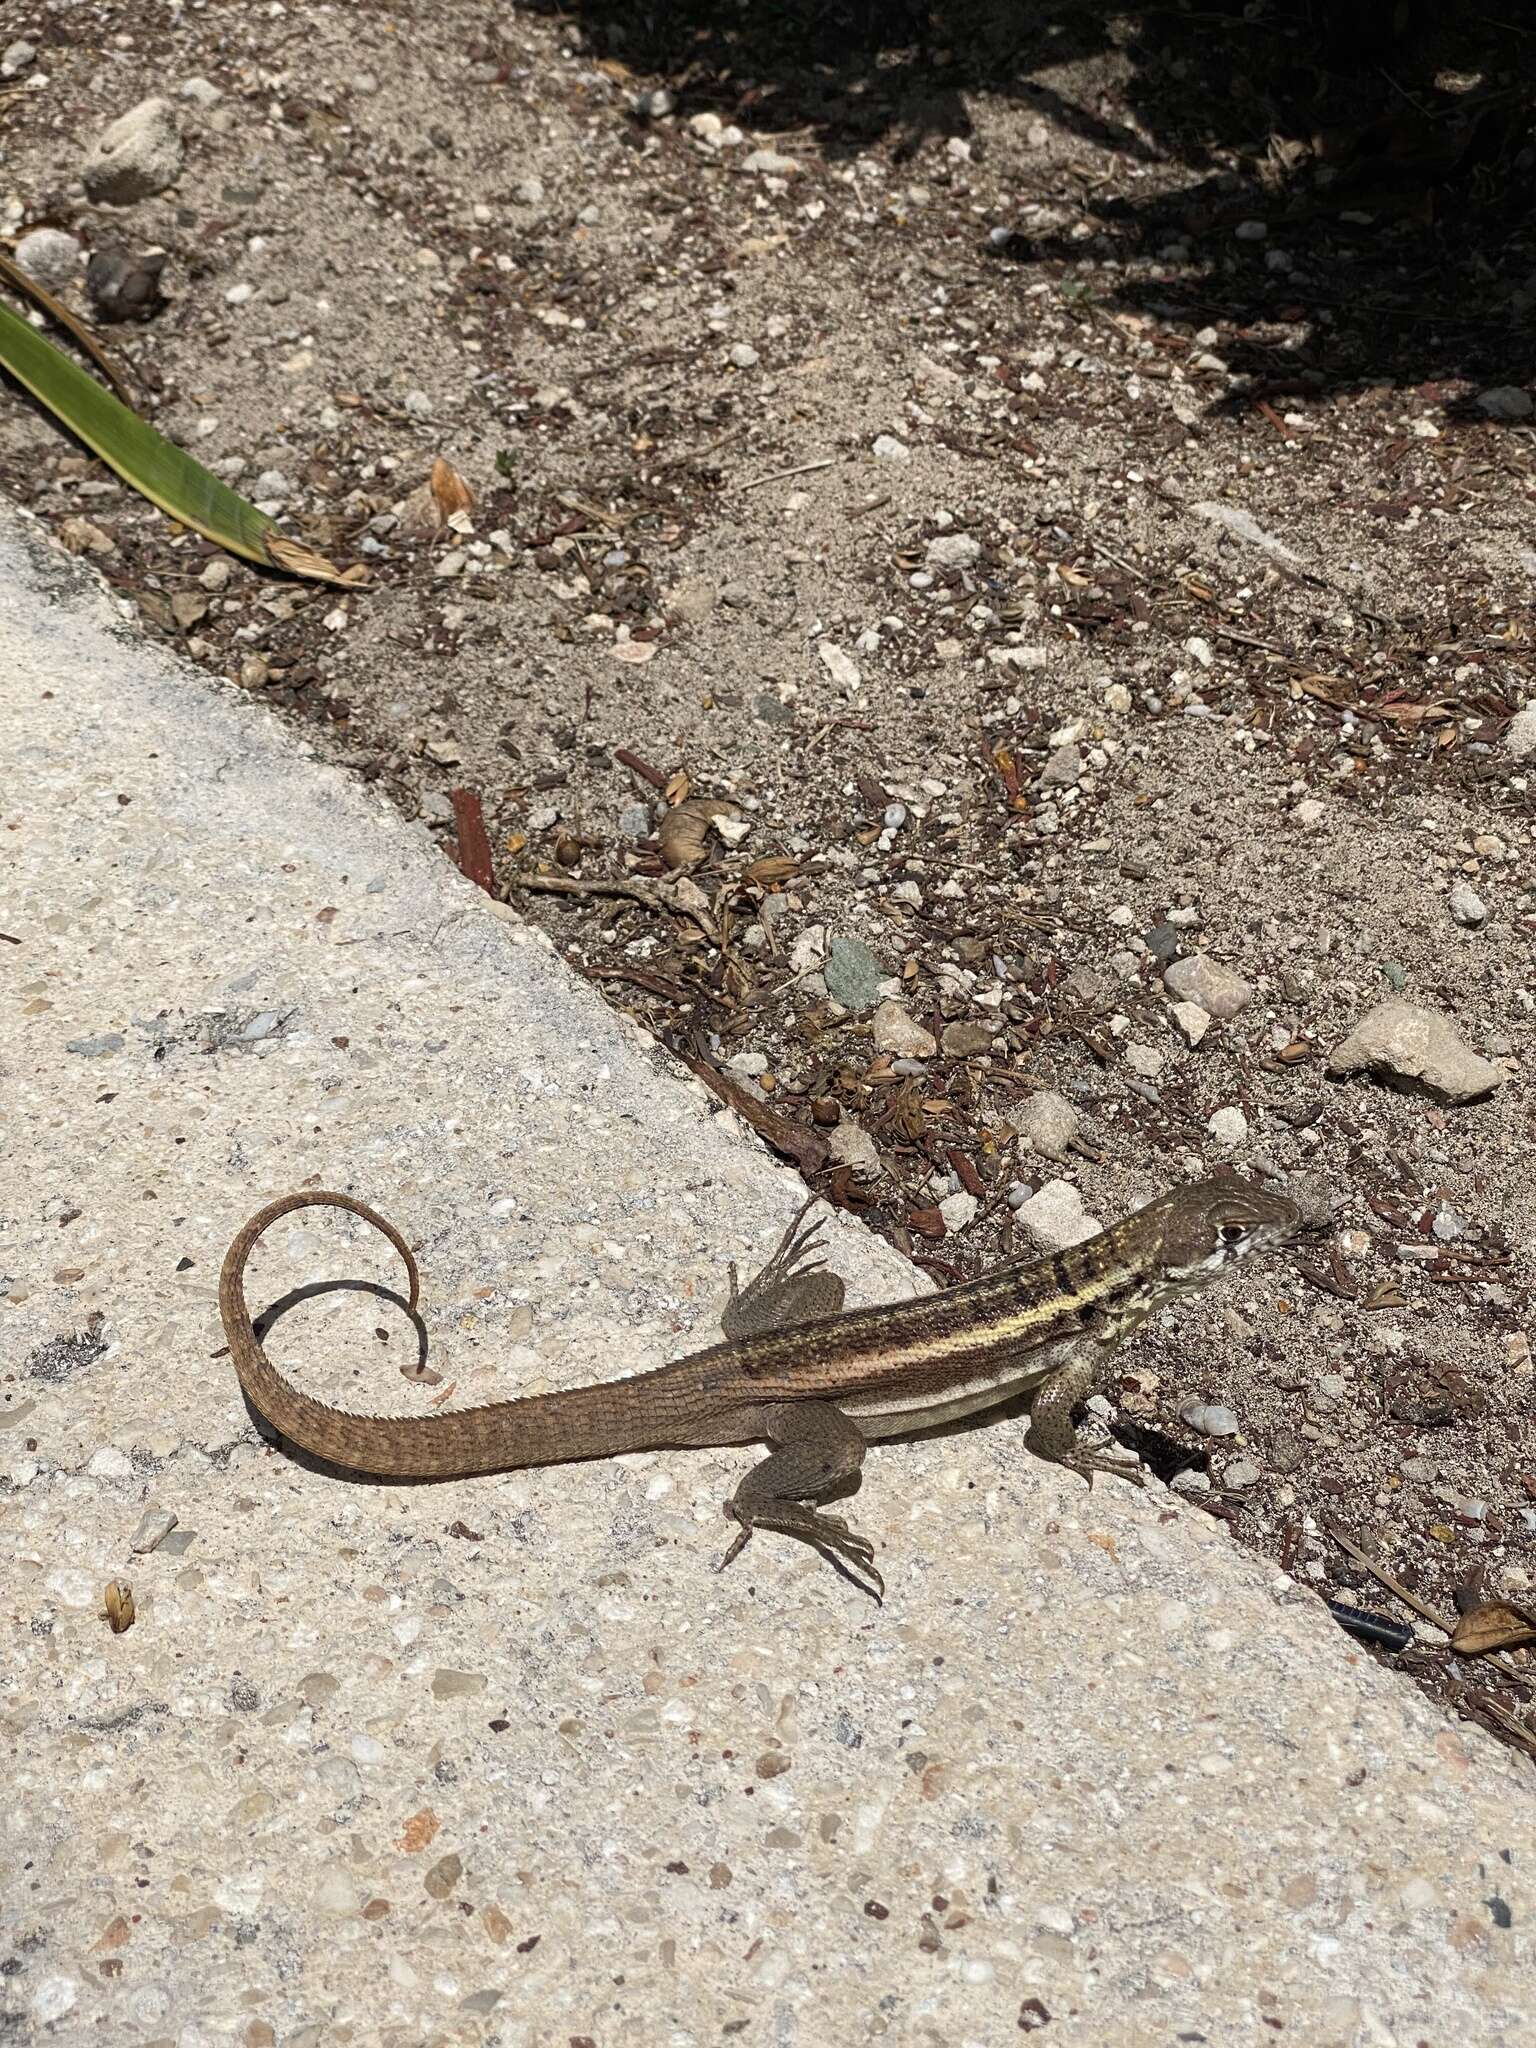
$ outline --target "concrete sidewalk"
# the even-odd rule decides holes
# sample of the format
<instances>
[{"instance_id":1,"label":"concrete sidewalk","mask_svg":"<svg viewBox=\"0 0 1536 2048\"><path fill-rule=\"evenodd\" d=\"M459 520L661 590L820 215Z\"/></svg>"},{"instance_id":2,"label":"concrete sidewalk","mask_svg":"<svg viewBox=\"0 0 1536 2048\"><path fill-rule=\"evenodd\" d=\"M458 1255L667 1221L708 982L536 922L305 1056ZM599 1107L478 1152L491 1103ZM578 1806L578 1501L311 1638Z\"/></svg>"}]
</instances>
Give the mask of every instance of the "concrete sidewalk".
<instances>
[{"instance_id":1,"label":"concrete sidewalk","mask_svg":"<svg viewBox=\"0 0 1536 2048\"><path fill-rule=\"evenodd\" d=\"M414 1349L398 1309L355 1290L308 1299L273 1332L273 1354L330 1397L410 1413L645 1368L713 1338L727 1257L759 1262L802 1190L519 924L458 878L426 836L302 750L265 712L132 634L93 580L20 515L0 511L0 906L5 1112L0 1169L0 1569L8 1634L0 1706L11 1785L0 1830L0 2039L268 2043L1002 2043L1041 2026L1059 2043L1482 2044L1536 2036L1532 1774L1472 1727L1456 1727L1354 1650L1314 1598L1244 1557L1209 1519L1154 1489L1084 1488L1025 1457L1016 1425L874 1451L856 1507L890 1587L879 1612L800 1547L764 1536L722 1577L723 1501L754 1451L677 1453L431 1486L348 1481L263 1444L222 1354L214 1286L226 1241L261 1199L308 1183L356 1191L382 1208L419 1247L437 1388L401 1377ZM349 1218L312 1211L274 1231L253 1262L253 1305L309 1280L397 1279L387 1248ZM858 1299L910 1291L910 1273L856 1227L833 1224L831 1255ZM114 1637L98 1612L109 1579L132 1581L137 1622Z\"/></svg>"}]
</instances>

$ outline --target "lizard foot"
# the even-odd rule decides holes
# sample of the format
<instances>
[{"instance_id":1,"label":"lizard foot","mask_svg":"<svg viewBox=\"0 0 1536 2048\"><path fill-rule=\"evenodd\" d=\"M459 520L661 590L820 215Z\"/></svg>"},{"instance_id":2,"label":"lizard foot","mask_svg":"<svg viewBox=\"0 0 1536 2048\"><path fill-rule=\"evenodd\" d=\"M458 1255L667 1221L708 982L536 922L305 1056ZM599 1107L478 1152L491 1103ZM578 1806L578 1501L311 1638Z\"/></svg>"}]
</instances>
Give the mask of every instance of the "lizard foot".
<instances>
[{"instance_id":1,"label":"lizard foot","mask_svg":"<svg viewBox=\"0 0 1536 2048\"><path fill-rule=\"evenodd\" d=\"M1146 1478L1139 1460L1120 1458L1088 1451L1080 1451L1061 1461L1083 1476L1091 1491L1094 1471L1098 1471L1122 1478L1139 1487L1145 1486Z\"/></svg>"},{"instance_id":2,"label":"lizard foot","mask_svg":"<svg viewBox=\"0 0 1536 2048\"><path fill-rule=\"evenodd\" d=\"M718 1569L722 1570L738 1557L757 1528L777 1531L803 1541L818 1552L843 1576L883 1605L884 1580L874 1563L874 1551L871 1542L851 1529L843 1519L795 1502L753 1504L745 1511L735 1503L727 1503L725 1513L742 1524Z\"/></svg>"}]
</instances>

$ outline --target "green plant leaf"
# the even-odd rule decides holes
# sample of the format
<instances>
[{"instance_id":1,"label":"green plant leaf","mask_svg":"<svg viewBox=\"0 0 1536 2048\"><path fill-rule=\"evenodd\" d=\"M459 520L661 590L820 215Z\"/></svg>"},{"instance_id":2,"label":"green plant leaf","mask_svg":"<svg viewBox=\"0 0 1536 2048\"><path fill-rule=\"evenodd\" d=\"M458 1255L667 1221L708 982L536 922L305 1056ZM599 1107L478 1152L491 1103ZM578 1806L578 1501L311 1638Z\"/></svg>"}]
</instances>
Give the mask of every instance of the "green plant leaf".
<instances>
[{"instance_id":1,"label":"green plant leaf","mask_svg":"<svg viewBox=\"0 0 1536 2048\"><path fill-rule=\"evenodd\" d=\"M356 582L355 573L344 574L306 545L279 534L274 522L122 403L6 306L0 303L0 365L129 484L176 521L199 532L219 546L256 563L331 582Z\"/></svg>"}]
</instances>

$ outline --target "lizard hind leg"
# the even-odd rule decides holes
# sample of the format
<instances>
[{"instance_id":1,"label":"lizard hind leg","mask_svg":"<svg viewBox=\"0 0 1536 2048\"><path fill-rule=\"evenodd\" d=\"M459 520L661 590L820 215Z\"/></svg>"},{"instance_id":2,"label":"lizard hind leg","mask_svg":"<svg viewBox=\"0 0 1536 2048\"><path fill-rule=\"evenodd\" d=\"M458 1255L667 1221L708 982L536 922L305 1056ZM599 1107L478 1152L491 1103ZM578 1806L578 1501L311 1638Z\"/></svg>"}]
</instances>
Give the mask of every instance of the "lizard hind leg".
<instances>
[{"instance_id":1,"label":"lizard hind leg","mask_svg":"<svg viewBox=\"0 0 1536 2048\"><path fill-rule=\"evenodd\" d=\"M756 1529L773 1530L809 1544L844 1576L881 1603L885 1584L874 1564L873 1545L841 1519L812 1506L855 1489L867 1445L857 1426L830 1402L813 1401L782 1404L769 1412L770 1455L746 1474L725 1510L741 1526L719 1569L738 1557Z\"/></svg>"},{"instance_id":2,"label":"lizard hind leg","mask_svg":"<svg viewBox=\"0 0 1536 2048\"><path fill-rule=\"evenodd\" d=\"M728 1266L730 1298L720 1320L725 1336L733 1341L840 1312L845 1296L844 1284L816 1255L824 1248L819 1224L804 1221L819 1197L813 1193L790 1222L772 1256L745 1288L738 1289L738 1272L734 1261Z\"/></svg>"}]
</instances>

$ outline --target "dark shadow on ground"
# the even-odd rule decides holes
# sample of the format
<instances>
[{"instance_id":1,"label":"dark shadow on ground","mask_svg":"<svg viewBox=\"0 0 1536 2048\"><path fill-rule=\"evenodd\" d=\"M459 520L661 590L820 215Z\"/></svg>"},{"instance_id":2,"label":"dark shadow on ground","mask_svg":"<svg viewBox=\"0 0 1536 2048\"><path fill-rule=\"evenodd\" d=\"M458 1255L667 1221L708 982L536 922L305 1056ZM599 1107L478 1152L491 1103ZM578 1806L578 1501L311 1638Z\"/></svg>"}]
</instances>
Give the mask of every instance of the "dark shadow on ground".
<instances>
[{"instance_id":1,"label":"dark shadow on ground","mask_svg":"<svg viewBox=\"0 0 1536 2048\"><path fill-rule=\"evenodd\" d=\"M1102 151L1105 183L1064 191L1092 239L1020 231L990 254L1039 274L1079 281L1100 306L1148 312L1164 323L1222 324L1227 363L1273 392L1431 381L1521 385L1536 372L1536 17L1523 7L1432 5L1426 0L1184 0L1120 10L1082 0L563 0L533 0L564 19L594 59L623 63L640 87L669 87L682 117L710 110L759 137L809 135L833 160L876 149L905 162L939 139L972 135L970 104L978 94L1009 97ZM1269 322L1305 330L1300 347L1264 333ZM1263 239L1237 232L1262 221Z\"/></svg>"}]
</instances>

